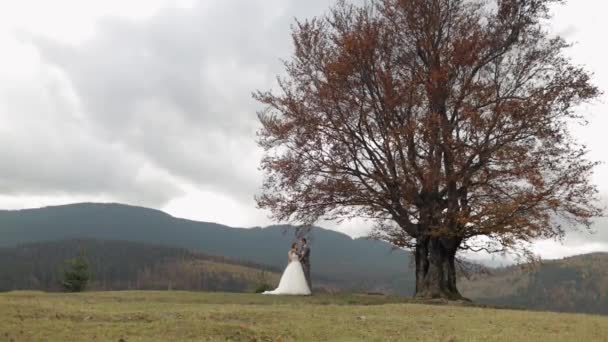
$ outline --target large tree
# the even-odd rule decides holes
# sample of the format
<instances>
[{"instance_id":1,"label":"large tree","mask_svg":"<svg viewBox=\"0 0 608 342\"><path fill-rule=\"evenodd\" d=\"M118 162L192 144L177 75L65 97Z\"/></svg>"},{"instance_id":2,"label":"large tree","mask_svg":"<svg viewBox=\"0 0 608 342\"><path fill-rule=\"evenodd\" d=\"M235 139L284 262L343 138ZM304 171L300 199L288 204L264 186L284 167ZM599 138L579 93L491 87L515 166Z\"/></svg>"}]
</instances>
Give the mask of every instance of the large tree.
<instances>
[{"instance_id":1,"label":"large tree","mask_svg":"<svg viewBox=\"0 0 608 342\"><path fill-rule=\"evenodd\" d=\"M512 250L537 238L563 237L564 229L559 222L589 227L591 218L602 213L596 204L597 189L588 181L595 163L586 160L586 149L571 138L568 127L585 119L575 111L576 106L599 97L599 90L590 83L590 74L570 61L563 52L569 44L548 31L549 7L559 0L377 0L358 7L341 1L325 16L298 23L293 27L294 56L285 62L286 76L279 78L279 91L258 92L254 96L266 107L258 114L263 128L259 131L259 144L266 150L261 165L265 173L264 192L257 197L258 206L270 209L274 219L310 224L320 219L369 218L379 222L373 235L414 251L416 270L416 297L461 299L456 286L455 256L462 249L497 251Z\"/></svg>"}]
</instances>

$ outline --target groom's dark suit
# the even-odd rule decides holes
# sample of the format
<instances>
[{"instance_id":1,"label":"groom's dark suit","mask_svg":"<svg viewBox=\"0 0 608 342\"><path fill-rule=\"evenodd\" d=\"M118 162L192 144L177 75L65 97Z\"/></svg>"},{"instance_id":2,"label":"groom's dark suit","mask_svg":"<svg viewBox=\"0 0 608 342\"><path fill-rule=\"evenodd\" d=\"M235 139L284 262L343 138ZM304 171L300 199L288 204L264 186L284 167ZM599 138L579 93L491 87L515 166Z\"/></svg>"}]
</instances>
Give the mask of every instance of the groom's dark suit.
<instances>
[{"instance_id":1,"label":"groom's dark suit","mask_svg":"<svg viewBox=\"0 0 608 342\"><path fill-rule=\"evenodd\" d=\"M304 244L300 249L299 253L299 257L308 285L312 292L311 278L310 275L310 249L307 244Z\"/></svg>"}]
</instances>

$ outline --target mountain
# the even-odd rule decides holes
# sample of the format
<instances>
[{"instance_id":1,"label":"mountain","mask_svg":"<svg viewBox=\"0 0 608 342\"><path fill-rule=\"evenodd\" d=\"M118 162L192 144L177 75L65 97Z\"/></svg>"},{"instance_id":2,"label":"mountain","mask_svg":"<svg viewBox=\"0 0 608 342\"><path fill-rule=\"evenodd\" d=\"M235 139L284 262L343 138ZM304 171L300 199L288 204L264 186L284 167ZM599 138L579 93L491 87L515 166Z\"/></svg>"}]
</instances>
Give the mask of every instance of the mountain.
<instances>
[{"instance_id":1,"label":"mountain","mask_svg":"<svg viewBox=\"0 0 608 342\"><path fill-rule=\"evenodd\" d=\"M90 266L92 278L89 288L93 290L164 290L168 289L201 291L250 292L261 284L277 285L279 277L279 270L256 264L240 262L223 257L212 256L179 248L124 241L78 240L65 240L31 243L14 247L0 247L0 291L23 289L51 291L61 290L62 272L66 261L84 251ZM465 295L481 304L543 310L608 314L608 253L596 253L543 262L535 268L525 267L510 267L495 269L485 269L486 274L477 274L472 279L460 279L459 287ZM345 287L328 282L316 282L318 289L339 290Z\"/></svg>"},{"instance_id":2,"label":"mountain","mask_svg":"<svg viewBox=\"0 0 608 342\"><path fill-rule=\"evenodd\" d=\"M263 270L274 280L285 266L289 244L295 240L295 228L291 226L274 226L266 228L233 228L217 224L176 218L160 211L124 205L84 203L80 204L14 211L0 211L0 289L30 288L38 282L38 287L50 289L57 284L58 268L65 258L73 257L80 245L88 252L97 276L95 286L100 289L148 288L160 289L173 288L236 291L250 290ZM598 253L545 262L530 270L514 266L487 270L489 274L476 274L470 279L459 279L459 288L464 295L481 304L514 306L535 309L608 314L608 253ZM309 236L312 251L311 260L314 284L346 290L357 290L412 295L414 278L409 252L393 249L388 243L364 239L353 239L341 233L314 227Z\"/></svg>"},{"instance_id":3,"label":"mountain","mask_svg":"<svg viewBox=\"0 0 608 342\"><path fill-rule=\"evenodd\" d=\"M184 249L123 241L79 240L67 240L25 244L17 247L0 247L0 292L20 289L54 291L61 290L62 275L66 260L70 259L83 252L89 263L92 276L89 286L91 290L164 290L168 289L237 292L251 291L257 286L263 283L275 284L278 280L279 274L263 266L238 262L225 258L196 253Z\"/></svg>"},{"instance_id":4,"label":"mountain","mask_svg":"<svg viewBox=\"0 0 608 342\"><path fill-rule=\"evenodd\" d=\"M533 267L512 266L503 268L489 270L488 274L475 275L470 279L460 279L459 288L463 294L479 303L503 306L503 305L533 309L556 311L608 314L608 253L593 253L570 257L558 260L543 261L540 265Z\"/></svg>"},{"instance_id":5,"label":"mountain","mask_svg":"<svg viewBox=\"0 0 608 342\"><path fill-rule=\"evenodd\" d=\"M0 246L13 247L26 243L78 239L120 240L181 248L206 254L226 257L235 260L265 265L280 270L286 266L288 245L295 240L295 228L291 226L274 226L266 228L233 228L214 223L200 222L176 218L158 210L115 204L82 203L70 205L12 211L0 210ZM334 283L348 289L385 292L412 295L414 282L408 252L394 249L385 242L363 239L353 239L344 234L314 227L308 236L311 246L311 262L313 279Z\"/></svg>"}]
</instances>

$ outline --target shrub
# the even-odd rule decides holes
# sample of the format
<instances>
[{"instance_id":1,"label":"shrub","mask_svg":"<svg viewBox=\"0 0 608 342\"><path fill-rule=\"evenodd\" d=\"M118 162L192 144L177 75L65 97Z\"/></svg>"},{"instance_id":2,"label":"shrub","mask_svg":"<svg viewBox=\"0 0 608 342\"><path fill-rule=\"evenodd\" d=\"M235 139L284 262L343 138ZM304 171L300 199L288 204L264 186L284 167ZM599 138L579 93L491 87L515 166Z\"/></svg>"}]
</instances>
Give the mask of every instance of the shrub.
<instances>
[{"instance_id":1,"label":"shrub","mask_svg":"<svg viewBox=\"0 0 608 342\"><path fill-rule=\"evenodd\" d=\"M254 292L257 293L262 293L266 291L272 290L273 289L271 285L264 283L265 284L260 284L255 288Z\"/></svg>"}]
</instances>

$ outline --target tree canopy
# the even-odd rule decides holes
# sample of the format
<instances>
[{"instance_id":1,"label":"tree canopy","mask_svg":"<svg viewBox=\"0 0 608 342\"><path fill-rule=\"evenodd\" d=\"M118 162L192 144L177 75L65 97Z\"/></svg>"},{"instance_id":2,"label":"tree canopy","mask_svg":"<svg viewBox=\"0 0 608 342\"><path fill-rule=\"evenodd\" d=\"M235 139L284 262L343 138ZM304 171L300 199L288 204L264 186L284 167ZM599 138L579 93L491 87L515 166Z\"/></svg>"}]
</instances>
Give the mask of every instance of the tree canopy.
<instances>
[{"instance_id":1,"label":"tree canopy","mask_svg":"<svg viewBox=\"0 0 608 342\"><path fill-rule=\"evenodd\" d=\"M535 239L561 237L565 231L560 221L588 227L593 217L602 214L596 203L597 188L588 180L596 163L586 159L587 149L576 142L568 131L571 124L586 122L575 108L601 95L584 68L573 63L564 53L569 43L548 31L549 8L559 0L507 0L485 1L445 0L376 0L359 7L341 0L328 15L297 23L293 28L294 55L285 63L286 76L279 78L279 91L259 91L253 96L266 106L258 115L262 125L258 142L266 151L260 167L266 172L262 194L257 197L258 206L270 209L275 220L312 223L318 220L362 217L377 220L374 236L416 251L416 296L427 297L461 298L456 287L455 252L464 249L495 251L510 250Z\"/></svg>"}]
</instances>

